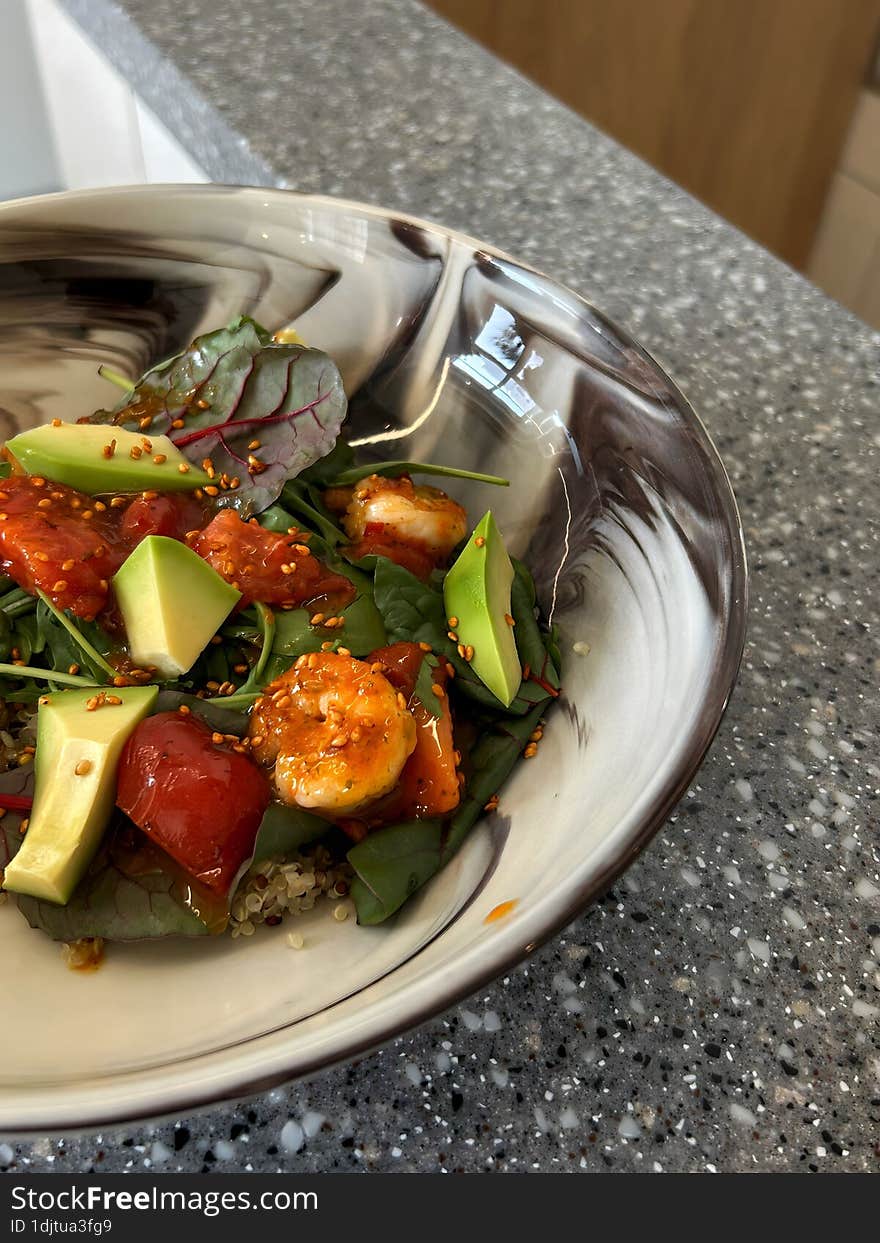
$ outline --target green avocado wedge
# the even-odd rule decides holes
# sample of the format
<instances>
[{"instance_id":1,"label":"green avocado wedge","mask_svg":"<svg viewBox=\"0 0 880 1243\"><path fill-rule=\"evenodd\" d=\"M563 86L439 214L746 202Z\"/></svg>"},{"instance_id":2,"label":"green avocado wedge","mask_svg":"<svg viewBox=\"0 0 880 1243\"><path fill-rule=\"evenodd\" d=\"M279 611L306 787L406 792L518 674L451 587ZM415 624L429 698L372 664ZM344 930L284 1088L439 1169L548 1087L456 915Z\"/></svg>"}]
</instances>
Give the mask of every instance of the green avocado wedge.
<instances>
[{"instance_id":1,"label":"green avocado wedge","mask_svg":"<svg viewBox=\"0 0 880 1243\"><path fill-rule=\"evenodd\" d=\"M113 691L98 707L98 689L52 692L41 698L38 711L34 802L26 835L18 852L5 868L3 882L4 889L62 905L69 900L98 848L115 806L117 768L122 749L133 729L152 709L158 692L158 687L129 687Z\"/></svg>"},{"instance_id":2,"label":"green avocado wedge","mask_svg":"<svg viewBox=\"0 0 880 1243\"><path fill-rule=\"evenodd\" d=\"M91 495L133 492L149 489L160 491L190 491L211 483L208 474L190 464L167 436L146 437L119 427L56 422L29 429L7 441L6 448L25 471L74 488Z\"/></svg>"},{"instance_id":3,"label":"green avocado wedge","mask_svg":"<svg viewBox=\"0 0 880 1243\"><path fill-rule=\"evenodd\" d=\"M184 544L170 537L151 535L141 540L112 579L115 597L124 621L130 654L139 665L155 668L162 677L175 679L188 671L241 597L241 593L228 583L204 560Z\"/></svg>"},{"instance_id":4,"label":"green avocado wedge","mask_svg":"<svg viewBox=\"0 0 880 1243\"><path fill-rule=\"evenodd\" d=\"M483 683L506 708L510 705L520 687L522 672L511 622L511 589L514 571L502 537L491 511L487 511L445 578L443 587L444 603L450 626L466 649L472 648L471 667Z\"/></svg>"}]
</instances>

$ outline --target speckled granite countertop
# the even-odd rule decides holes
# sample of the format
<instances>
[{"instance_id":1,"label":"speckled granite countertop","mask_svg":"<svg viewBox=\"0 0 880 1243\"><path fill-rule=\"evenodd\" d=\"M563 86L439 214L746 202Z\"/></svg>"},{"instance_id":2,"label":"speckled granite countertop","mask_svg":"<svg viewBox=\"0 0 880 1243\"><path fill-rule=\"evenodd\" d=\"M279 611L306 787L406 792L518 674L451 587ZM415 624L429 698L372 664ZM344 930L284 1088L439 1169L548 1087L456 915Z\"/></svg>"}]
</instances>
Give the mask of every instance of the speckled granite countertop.
<instances>
[{"instance_id":1,"label":"speckled granite countertop","mask_svg":"<svg viewBox=\"0 0 880 1243\"><path fill-rule=\"evenodd\" d=\"M667 365L705 419L731 474L749 537L752 577L751 630L738 689L714 747L678 812L610 895L525 965L458 1009L348 1069L197 1117L73 1138L0 1143L0 1168L136 1170L877 1170L880 1165L880 867L878 852L880 609L877 597L880 337L601 135L408 0L211 0L124 0L129 19L104 0L66 0L66 4L214 179L276 183L358 198L441 220L523 256L585 294L629 329Z\"/></svg>"}]
</instances>

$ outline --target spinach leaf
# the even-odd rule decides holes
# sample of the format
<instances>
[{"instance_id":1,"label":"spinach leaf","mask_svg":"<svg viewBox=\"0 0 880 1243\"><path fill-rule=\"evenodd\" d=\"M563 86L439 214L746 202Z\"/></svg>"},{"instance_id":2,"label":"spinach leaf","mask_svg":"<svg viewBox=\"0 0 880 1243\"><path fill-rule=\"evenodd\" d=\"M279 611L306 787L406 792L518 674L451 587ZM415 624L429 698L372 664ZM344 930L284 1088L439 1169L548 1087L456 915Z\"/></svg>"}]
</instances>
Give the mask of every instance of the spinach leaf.
<instances>
[{"instance_id":1,"label":"spinach leaf","mask_svg":"<svg viewBox=\"0 0 880 1243\"><path fill-rule=\"evenodd\" d=\"M189 707L192 713L200 718L214 730L226 734L234 734L240 737L247 731L248 719L246 713L227 706L223 698L202 699L193 694L171 688L164 688L159 691L155 705L154 713L175 711L182 705Z\"/></svg>"},{"instance_id":2,"label":"spinach leaf","mask_svg":"<svg viewBox=\"0 0 880 1243\"><path fill-rule=\"evenodd\" d=\"M421 661L414 689L414 693L428 713L436 718L440 718L442 714L442 708L439 700L432 690L434 683L433 671L437 668L439 662L433 654L426 654L425 658Z\"/></svg>"},{"instance_id":3,"label":"spinach leaf","mask_svg":"<svg viewBox=\"0 0 880 1243\"><path fill-rule=\"evenodd\" d=\"M216 903L209 899L201 905L192 888L177 872L171 861L128 825L120 823L111 829L68 905L60 906L25 895L16 895L18 905L31 927L39 929L54 939L67 942L87 937L99 937L106 940L127 941L176 935L201 936L222 929L226 921Z\"/></svg>"},{"instance_id":4,"label":"spinach leaf","mask_svg":"<svg viewBox=\"0 0 880 1243\"><path fill-rule=\"evenodd\" d=\"M352 485L372 475L395 478L405 474L418 474L465 479L503 487L509 486L509 481L505 478L442 465L401 460L391 460L378 463L349 468L334 476L325 476L325 485L341 486Z\"/></svg>"},{"instance_id":5,"label":"spinach leaf","mask_svg":"<svg viewBox=\"0 0 880 1243\"><path fill-rule=\"evenodd\" d=\"M311 485L321 488L329 486L338 479L340 475L351 469L354 463L354 451L346 440L340 437L329 454L317 461L300 474L300 478Z\"/></svg>"},{"instance_id":6,"label":"spinach leaf","mask_svg":"<svg viewBox=\"0 0 880 1243\"><path fill-rule=\"evenodd\" d=\"M260 823L254 845L254 851L249 868L267 859L274 858L283 858L294 855L305 845L316 840L333 828L333 824L299 808L279 803L270 803Z\"/></svg>"},{"instance_id":7,"label":"spinach leaf","mask_svg":"<svg viewBox=\"0 0 880 1243\"><path fill-rule=\"evenodd\" d=\"M338 544L346 542L347 538L324 505L318 489L297 479L287 481L281 492L281 498L285 506L296 515L297 520L305 523L324 540L330 548L335 548Z\"/></svg>"},{"instance_id":8,"label":"spinach leaf","mask_svg":"<svg viewBox=\"0 0 880 1243\"><path fill-rule=\"evenodd\" d=\"M359 923L369 925L378 924L394 914L406 900L450 861L482 813L485 803L500 789L512 770L542 715L543 708L539 706L522 718L500 719L486 729L470 755L472 770L463 801L446 825L437 820L410 821L378 830L349 850L347 857L357 874L351 888Z\"/></svg>"},{"instance_id":9,"label":"spinach leaf","mask_svg":"<svg viewBox=\"0 0 880 1243\"><path fill-rule=\"evenodd\" d=\"M239 488L221 494L220 503L233 506L245 515L264 509L276 500L285 482L327 454L335 444L347 407L341 376L332 360L324 352L296 344L275 344L263 328L245 316L224 328L197 338L187 350L149 370L114 412L98 411L89 421L135 427L148 416L152 432L168 434L194 463L210 457L217 473L240 478ZM172 423L183 417L186 421L183 429L173 429ZM248 447L255 438L261 443L253 452Z\"/></svg>"},{"instance_id":10,"label":"spinach leaf","mask_svg":"<svg viewBox=\"0 0 880 1243\"><path fill-rule=\"evenodd\" d=\"M552 692L532 680L523 680L513 702L506 708L482 682L468 663L459 656L456 643L449 639L442 591L430 584L425 584L407 570L386 558L377 557L374 584L376 606L382 614L390 643L401 641L428 642L433 649L451 662L457 674L452 685L455 693L464 695L492 711L512 716L521 716L529 712L535 704L545 702ZM514 609L518 647L520 623L530 642L537 627L533 610L529 606L520 619ZM546 651L541 643L541 670L547 658Z\"/></svg>"},{"instance_id":11,"label":"spinach leaf","mask_svg":"<svg viewBox=\"0 0 880 1243\"><path fill-rule=\"evenodd\" d=\"M363 925L374 925L382 922L393 914L439 870L443 836L443 826L440 820L405 821L370 834L347 853L348 860L357 873L350 891L356 907L358 922Z\"/></svg>"}]
</instances>

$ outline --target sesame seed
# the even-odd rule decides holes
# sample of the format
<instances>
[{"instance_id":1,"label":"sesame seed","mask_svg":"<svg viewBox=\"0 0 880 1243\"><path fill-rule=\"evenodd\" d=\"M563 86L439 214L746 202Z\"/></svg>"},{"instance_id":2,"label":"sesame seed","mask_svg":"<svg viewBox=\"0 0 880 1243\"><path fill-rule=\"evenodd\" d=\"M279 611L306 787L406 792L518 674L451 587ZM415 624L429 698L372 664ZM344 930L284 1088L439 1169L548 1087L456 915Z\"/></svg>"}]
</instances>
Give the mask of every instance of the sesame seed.
<instances>
[{"instance_id":1,"label":"sesame seed","mask_svg":"<svg viewBox=\"0 0 880 1243\"><path fill-rule=\"evenodd\" d=\"M185 463L180 463L178 466L178 472L182 474L186 474L190 472L190 468L189 464Z\"/></svg>"},{"instance_id":2,"label":"sesame seed","mask_svg":"<svg viewBox=\"0 0 880 1243\"><path fill-rule=\"evenodd\" d=\"M523 751L524 758L528 759L533 757L537 752L537 745L534 743L529 743Z\"/></svg>"},{"instance_id":3,"label":"sesame seed","mask_svg":"<svg viewBox=\"0 0 880 1243\"><path fill-rule=\"evenodd\" d=\"M177 418L172 421L170 425L171 429L178 430L184 427L186 422L181 418Z\"/></svg>"},{"instance_id":4,"label":"sesame seed","mask_svg":"<svg viewBox=\"0 0 880 1243\"><path fill-rule=\"evenodd\" d=\"M94 511L90 509L82 511L82 518L85 520L91 520L94 516Z\"/></svg>"},{"instance_id":5,"label":"sesame seed","mask_svg":"<svg viewBox=\"0 0 880 1243\"><path fill-rule=\"evenodd\" d=\"M325 618L325 614L319 612L313 615L310 619L310 625L314 626L318 626L323 622Z\"/></svg>"},{"instance_id":6,"label":"sesame seed","mask_svg":"<svg viewBox=\"0 0 880 1243\"><path fill-rule=\"evenodd\" d=\"M484 537L478 536L474 540L476 547L481 548L485 545L486 542Z\"/></svg>"},{"instance_id":7,"label":"sesame seed","mask_svg":"<svg viewBox=\"0 0 880 1243\"><path fill-rule=\"evenodd\" d=\"M466 645L465 650L465 660L468 662L472 662L474 655L474 647L471 645Z\"/></svg>"},{"instance_id":8,"label":"sesame seed","mask_svg":"<svg viewBox=\"0 0 880 1243\"><path fill-rule=\"evenodd\" d=\"M194 492L195 498L200 500L203 499L204 493L200 488L196 488Z\"/></svg>"},{"instance_id":9,"label":"sesame seed","mask_svg":"<svg viewBox=\"0 0 880 1243\"><path fill-rule=\"evenodd\" d=\"M451 630L447 632L447 637L451 642L458 643L458 634Z\"/></svg>"},{"instance_id":10,"label":"sesame seed","mask_svg":"<svg viewBox=\"0 0 880 1243\"><path fill-rule=\"evenodd\" d=\"M543 729L537 728L529 737L529 742L536 742L540 741L543 736Z\"/></svg>"},{"instance_id":11,"label":"sesame seed","mask_svg":"<svg viewBox=\"0 0 880 1243\"><path fill-rule=\"evenodd\" d=\"M447 624L450 630L454 630L459 624L459 620L456 616L452 616L447 619Z\"/></svg>"},{"instance_id":12,"label":"sesame seed","mask_svg":"<svg viewBox=\"0 0 880 1243\"><path fill-rule=\"evenodd\" d=\"M201 410L207 410L211 408L209 402L202 398L199 398L195 403L196 407Z\"/></svg>"},{"instance_id":13,"label":"sesame seed","mask_svg":"<svg viewBox=\"0 0 880 1243\"><path fill-rule=\"evenodd\" d=\"M463 644L459 643L457 649L458 654L462 659L466 659L466 649Z\"/></svg>"},{"instance_id":14,"label":"sesame seed","mask_svg":"<svg viewBox=\"0 0 880 1243\"><path fill-rule=\"evenodd\" d=\"M110 504L110 508L119 508L125 506L127 503L127 498L120 496L116 496L111 499Z\"/></svg>"},{"instance_id":15,"label":"sesame seed","mask_svg":"<svg viewBox=\"0 0 880 1243\"><path fill-rule=\"evenodd\" d=\"M38 476L33 476L31 479L32 486L40 488L44 487L46 484L45 478Z\"/></svg>"},{"instance_id":16,"label":"sesame seed","mask_svg":"<svg viewBox=\"0 0 880 1243\"><path fill-rule=\"evenodd\" d=\"M287 563L285 563L280 566L281 571L283 575L290 575L295 568Z\"/></svg>"},{"instance_id":17,"label":"sesame seed","mask_svg":"<svg viewBox=\"0 0 880 1243\"><path fill-rule=\"evenodd\" d=\"M212 733L212 742L216 744L221 744L224 740L224 735L216 731Z\"/></svg>"},{"instance_id":18,"label":"sesame seed","mask_svg":"<svg viewBox=\"0 0 880 1243\"><path fill-rule=\"evenodd\" d=\"M167 459L167 455L163 454L156 454L153 458L154 464L159 465L165 463Z\"/></svg>"},{"instance_id":19,"label":"sesame seed","mask_svg":"<svg viewBox=\"0 0 880 1243\"><path fill-rule=\"evenodd\" d=\"M138 422L139 430L144 431L148 429L151 425L153 420L153 415L145 415Z\"/></svg>"},{"instance_id":20,"label":"sesame seed","mask_svg":"<svg viewBox=\"0 0 880 1243\"><path fill-rule=\"evenodd\" d=\"M397 697L398 706L404 711L407 707L407 702L405 698L402 693L398 692Z\"/></svg>"},{"instance_id":21,"label":"sesame seed","mask_svg":"<svg viewBox=\"0 0 880 1243\"><path fill-rule=\"evenodd\" d=\"M434 695L439 698L443 698L445 693L442 687L438 684L434 683L431 688Z\"/></svg>"},{"instance_id":22,"label":"sesame seed","mask_svg":"<svg viewBox=\"0 0 880 1243\"><path fill-rule=\"evenodd\" d=\"M186 716L191 714L191 710L188 705L184 704L180 704L178 708L178 712L182 715Z\"/></svg>"},{"instance_id":23,"label":"sesame seed","mask_svg":"<svg viewBox=\"0 0 880 1243\"><path fill-rule=\"evenodd\" d=\"M75 663L68 666L68 674L73 675L77 675L80 671L80 666Z\"/></svg>"},{"instance_id":24,"label":"sesame seed","mask_svg":"<svg viewBox=\"0 0 880 1243\"><path fill-rule=\"evenodd\" d=\"M99 512L105 512L107 508L106 504L100 501L95 501L94 506L95 510Z\"/></svg>"},{"instance_id":25,"label":"sesame seed","mask_svg":"<svg viewBox=\"0 0 880 1243\"><path fill-rule=\"evenodd\" d=\"M253 439L247 446L248 450L253 451L261 448L261 441L258 439Z\"/></svg>"},{"instance_id":26,"label":"sesame seed","mask_svg":"<svg viewBox=\"0 0 880 1243\"><path fill-rule=\"evenodd\" d=\"M508 613L505 613L504 617L506 622L509 627L514 627L516 623L514 618Z\"/></svg>"},{"instance_id":27,"label":"sesame seed","mask_svg":"<svg viewBox=\"0 0 880 1243\"><path fill-rule=\"evenodd\" d=\"M152 500L157 498L159 494L155 491L145 491L141 494L143 500Z\"/></svg>"},{"instance_id":28,"label":"sesame seed","mask_svg":"<svg viewBox=\"0 0 880 1243\"><path fill-rule=\"evenodd\" d=\"M431 651L431 647L428 643L421 641L418 645L421 650L426 653Z\"/></svg>"},{"instance_id":29,"label":"sesame seed","mask_svg":"<svg viewBox=\"0 0 880 1243\"><path fill-rule=\"evenodd\" d=\"M44 563L48 562L49 558L47 553L41 551L37 551L34 555L37 560Z\"/></svg>"},{"instance_id":30,"label":"sesame seed","mask_svg":"<svg viewBox=\"0 0 880 1243\"><path fill-rule=\"evenodd\" d=\"M129 452L130 458L134 460L139 460L143 455L143 450L138 446L132 446Z\"/></svg>"},{"instance_id":31,"label":"sesame seed","mask_svg":"<svg viewBox=\"0 0 880 1243\"><path fill-rule=\"evenodd\" d=\"M346 657L351 657L351 650L341 646L337 648L337 654Z\"/></svg>"},{"instance_id":32,"label":"sesame seed","mask_svg":"<svg viewBox=\"0 0 880 1243\"><path fill-rule=\"evenodd\" d=\"M301 555L306 556L311 554L307 546L298 543L293 546L294 551Z\"/></svg>"},{"instance_id":33,"label":"sesame seed","mask_svg":"<svg viewBox=\"0 0 880 1243\"><path fill-rule=\"evenodd\" d=\"M54 418L51 422L51 427L59 427L62 425L62 421L58 418Z\"/></svg>"},{"instance_id":34,"label":"sesame seed","mask_svg":"<svg viewBox=\"0 0 880 1243\"><path fill-rule=\"evenodd\" d=\"M329 745L334 748L340 748L345 746L349 740L348 734L340 733L330 740Z\"/></svg>"},{"instance_id":35,"label":"sesame seed","mask_svg":"<svg viewBox=\"0 0 880 1243\"><path fill-rule=\"evenodd\" d=\"M106 706L119 706L124 702L119 696L111 695L105 695L104 700Z\"/></svg>"},{"instance_id":36,"label":"sesame seed","mask_svg":"<svg viewBox=\"0 0 880 1243\"><path fill-rule=\"evenodd\" d=\"M42 498L37 504L38 509L46 509L52 506L52 502L50 498Z\"/></svg>"},{"instance_id":37,"label":"sesame seed","mask_svg":"<svg viewBox=\"0 0 880 1243\"><path fill-rule=\"evenodd\" d=\"M61 579L55 582L52 588L53 592L59 593L65 591L68 585L66 580Z\"/></svg>"},{"instance_id":38,"label":"sesame seed","mask_svg":"<svg viewBox=\"0 0 880 1243\"><path fill-rule=\"evenodd\" d=\"M74 769L75 776L84 776L91 772L93 765L91 760L83 759L77 763Z\"/></svg>"},{"instance_id":39,"label":"sesame seed","mask_svg":"<svg viewBox=\"0 0 880 1243\"><path fill-rule=\"evenodd\" d=\"M208 485L204 487L204 492L209 496L214 497L219 494L219 487L212 485Z\"/></svg>"}]
</instances>

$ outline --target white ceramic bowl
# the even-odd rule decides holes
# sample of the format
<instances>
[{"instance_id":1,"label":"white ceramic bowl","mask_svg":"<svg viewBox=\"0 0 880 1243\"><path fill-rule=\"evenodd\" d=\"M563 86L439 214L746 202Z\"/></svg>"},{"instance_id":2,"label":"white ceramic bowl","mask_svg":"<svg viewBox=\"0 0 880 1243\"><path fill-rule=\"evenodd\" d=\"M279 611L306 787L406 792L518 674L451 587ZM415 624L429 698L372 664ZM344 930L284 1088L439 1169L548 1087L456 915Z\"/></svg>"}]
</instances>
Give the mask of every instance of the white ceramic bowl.
<instances>
[{"instance_id":1,"label":"white ceramic bowl","mask_svg":"<svg viewBox=\"0 0 880 1243\"><path fill-rule=\"evenodd\" d=\"M510 544L534 569L543 606L561 629L565 694L553 709L539 754L516 771L496 812L479 824L451 865L385 926L366 930L315 911L299 925L307 947L291 950L284 927L260 929L252 939L114 945L100 971L84 976L65 970L57 946L27 926L10 900L0 909L0 986L7 1037L0 1072L0 1129L38 1131L169 1112L245 1093L362 1053L479 988L569 921L629 863L663 821L689 782L716 730L736 675L744 634L746 572L740 525L727 478L706 433L672 382L636 344L576 295L489 247L429 224L351 203L265 190L202 186L147 187L60 195L0 205L0 418L4 439L23 424L84 415L108 399L95 367L103 360L129 375L243 311L274 329L290 323L338 360L352 404L348 435L368 456L431 459L506 475L513 486L490 500ZM487 503L484 489L454 488L475 519ZM486 923L489 911L512 898L517 904L505 918Z\"/></svg>"}]
</instances>

